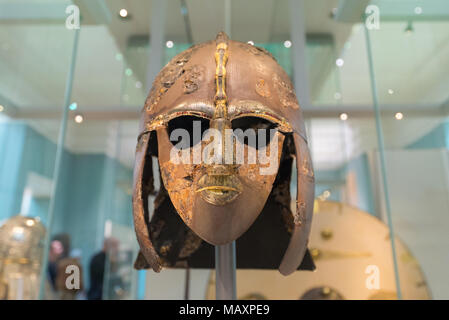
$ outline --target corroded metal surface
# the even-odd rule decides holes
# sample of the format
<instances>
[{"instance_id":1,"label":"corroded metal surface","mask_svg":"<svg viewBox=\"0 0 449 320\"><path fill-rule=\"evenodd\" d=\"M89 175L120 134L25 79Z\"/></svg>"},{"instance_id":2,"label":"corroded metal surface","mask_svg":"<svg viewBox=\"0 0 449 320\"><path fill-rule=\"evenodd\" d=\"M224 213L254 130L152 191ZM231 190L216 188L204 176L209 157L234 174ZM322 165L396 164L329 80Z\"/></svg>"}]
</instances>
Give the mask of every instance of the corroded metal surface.
<instances>
[{"instance_id":1,"label":"corroded metal surface","mask_svg":"<svg viewBox=\"0 0 449 320\"><path fill-rule=\"evenodd\" d=\"M290 181L290 172L283 174L279 164L295 157L298 174L297 210L292 214L288 205L281 205L281 212L268 212L264 215L277 215L284 225L281 229L272 231L291 234L290 242L281 261L280 272L286 275L297 269L306 253L313 206L314 179L301 112L290 80L285 72L266 50L247 44L229 40L225 33L219 33L216 40L194 46L176 56L162 70L156 78L143 110L135 162L133 203L135 227L141 251L135 266L139 268L151 267L158 272L162 266L186 267L188 263L185 259L200 251L202 240L214 245L228 243L242 236L253 224L263 210L272 210L271 202L289 203L290 199L287 180ZM253 147L237 139L229 141L224 139L219 142L226 152L222 155L223 159L235 159L237 150L243 150L244 163L225 162L221 164L201 162L185 164L171 161L173 144L169 138L169 125L176 119L184 116L196 117L208 122L210 128L215 129L224 134L238 120L259 119L271 123L275 128L273 138L277 143L268 143L256 150L275 159L274 170L262 175L261 170L270 167L271 163L262 163L258 157L253 163L249 157L249 150ZM155 213L150 223L148 208L148 195L153 192L152 156L158 157L162 186L155 203ZM194 159L196 148L207 148L209 141L203 140L187 150L187 158ZM184 226L166 212L174 207ZM226 148L231 142L232 148Z\"/></svg>"}]
</instances>

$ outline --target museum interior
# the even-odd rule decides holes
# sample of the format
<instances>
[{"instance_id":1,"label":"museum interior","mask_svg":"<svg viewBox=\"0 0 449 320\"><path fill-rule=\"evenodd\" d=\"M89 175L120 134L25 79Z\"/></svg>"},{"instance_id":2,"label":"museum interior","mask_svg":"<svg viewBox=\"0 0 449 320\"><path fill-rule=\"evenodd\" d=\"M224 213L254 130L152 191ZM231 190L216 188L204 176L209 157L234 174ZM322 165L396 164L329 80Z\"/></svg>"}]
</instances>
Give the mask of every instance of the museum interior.
<instances>
[{"instance_id":1,"label":"museum interior","mask_svg":"<svg viewBox=\"0 0 449 320\"><path fill-rule=\"evenodd\" d=\"M298 270L287 276L280 273L277 266L260 268L251 262L240 269L237 254L236 299L357 299L449 299L449 236L449 2L445 0L25 0L0 0L0 299L14 300L27 299L216 299L216 279L212 258L210 268L178 264L157 273L150 269L134 269L139 250L133 219L133 172L142 111L156 75L174 57L194 45L215 39L222 30L233 40L272 56L291 78L302 113L315 178L315 199L307 256L313 260L314 270ZM161 189L158 162L153 160L155 190L145 200L150 216L154 210L157 191ZM293 166L289 193L296 195L297 168ZM75 266L73 287L67 286L64 276L71 270L66 266ZM269 242L276 234L258 234Z\"/></svg>"}]
</instances>

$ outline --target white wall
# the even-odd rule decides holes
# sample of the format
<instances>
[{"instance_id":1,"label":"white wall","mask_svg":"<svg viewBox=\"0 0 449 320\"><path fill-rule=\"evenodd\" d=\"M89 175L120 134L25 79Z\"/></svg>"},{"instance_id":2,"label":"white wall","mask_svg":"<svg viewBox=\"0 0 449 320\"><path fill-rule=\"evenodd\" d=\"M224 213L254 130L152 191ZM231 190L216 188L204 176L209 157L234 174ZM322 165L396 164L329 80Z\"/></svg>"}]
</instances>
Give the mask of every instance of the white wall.
<instances>
[{"instance_id":1,"label":"white wall","mask_svg":"<svg viewBox=\"0 0 449 320\"><path fill-rule=\"evenodd\" d=\"M160 273L156 273L150 270L146 272L146 290L145 299L152 300L161 300L165 299L176 300L183 300L185 292L185 277L186 273L185 269L163 269ZM192 300L196 299L199 300L205 299L206 290L209 280L210 270L204 269L190 269L190 282L189 299Z\"/></svg>"},{"instance_id":2,"label":"white wall","mask_svg":"<svg viewBox=\"0 0 449 320\"><path fill-rule=\"evenodd\" d=\"M403 240L418 261L422 268L434 299L449 299L449 277L447 273L449 262L449 149L430 149L428 150L386 150L386 164L388 185L391 204L392 221L396 235ZM379 159L375 157L375 164L377 175L376 180L380 183ZM385 211L382 215L386 223ZM381 207L385 208L385 203L381 203ZM401 282L407 280L401 278Z\"/></svg>"}]
</instances>

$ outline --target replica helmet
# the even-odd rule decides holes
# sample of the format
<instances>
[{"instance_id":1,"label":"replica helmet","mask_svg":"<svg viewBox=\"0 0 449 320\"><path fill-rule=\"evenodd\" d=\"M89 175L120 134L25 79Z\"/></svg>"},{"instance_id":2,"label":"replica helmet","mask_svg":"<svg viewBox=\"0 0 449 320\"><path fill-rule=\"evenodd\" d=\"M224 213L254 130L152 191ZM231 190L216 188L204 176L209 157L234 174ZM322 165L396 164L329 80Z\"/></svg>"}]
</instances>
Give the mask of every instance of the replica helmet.
<instances>
[{"instance_id":1,"label":"replica helmet","mask_svg":"<svg viewBox=\"0 0 449 320\"><path fill-rule=\"evenodd\" d=\"M274 251L282 250L277 266L282 274L287 275L296 270L306 254L312 218L314 198L314 177L301 110L289 77L268 51L249 44L230 40L224 33L218 33L216 40L193 46L174 57L157 75L143 109L136 152L133 188L133 213L136 232L141 251L135 265L136 269L149 267L159 272L162 266L193 266L193 260L183 265L178 261L189 256L201 256L200 246L203 241L212 245L221 245L242 238L242 247L253 247L264 242ZM148 195L154 192L152 156L157 157L162 181L155 203L155 213L151 219L148 210ZM296 210L290 211L290 181L292 162L296 157L297 179ZM258 233L248 231L263 215L269 226L284 230L269 230L265 227L258 227ZM289 240L281 250L275 244L277 237ZM267 248L266 257L259 257L260 262L272 254ZM239 245L237 241L237 266L239 267ZM258 267L258 262L250 263L246 267ZM269 206L271 200L279 206ZM179 215L172 215L173 207Z\"/></svg>"}]
</instances>

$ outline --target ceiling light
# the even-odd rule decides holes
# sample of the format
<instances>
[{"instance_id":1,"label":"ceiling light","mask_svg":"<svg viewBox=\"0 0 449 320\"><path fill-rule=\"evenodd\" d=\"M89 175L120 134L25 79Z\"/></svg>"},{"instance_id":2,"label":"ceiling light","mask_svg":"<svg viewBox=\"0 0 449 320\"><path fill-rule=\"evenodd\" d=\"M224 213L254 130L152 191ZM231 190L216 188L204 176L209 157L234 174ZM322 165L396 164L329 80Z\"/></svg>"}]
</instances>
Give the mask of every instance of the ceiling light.
<instances>
[{"instance_id":1,"label":"ceiling light","mask_svg":"<svg viewBox=\"0 0 449 320\"><path fill-rule=\"evenodd\" d=\"M415 14L420 15L422 12L422 8L418 6L417 8L416 6L414 10Z\"/></svg>"},{"instance_id":2,"label":"ceiling light","mask_svg":"<svg viewBox=\"0 0 449 320\"><path fill-rule=\"evenodd\" d=\"M138 87L138 89L142 88L142 82L138 81L137 81L135 85L137 89Z\"/></svg>"},{"instance_id":3,"label":"ceiling light","mask_svg":"<svg viewBox=\"0 0 449 320\"><path fill-rule=\"evenodd\" d=\"M83 122L84 119L82 115L80 114L79 114L75 116L74 121L79 124Z\"/></svg>"},{"instance_id":4,"label":"ceiling light","mask_svg":"<svg viewBox=\"0 0 449 320\"><path fill-rule=\"evenodd\" d=\"M77 109L77 103L75 102L74 101L71 105L70 103L69 110L74 111Z\"/></svg>"},{"instance_id":5,"label":"ceiling light","mask_svg":"<svg viewBox=\"0 0 449 320\"><path fill-rule=\"evenodd\" d=\"M127 76L131 76L133 73L132 69L128 68L126 68L125 73Z\"/></svg>"},{"instance_id":6,"label":"ceiling light","mask_svg":"<svg viewBox=\"0 0 449 320\"><path fill-rule=\"evenodd\" d=\"M119 15L123 18L126 18L128 15L128 11L126 9L122 9L119 11Z\"/></svg>"},{"instance_id":7,"label":"ceiling light","mask_svg":"<svg viewBox=\"0 0 449 320\"><path fill-rule=\"evenodd\" d=\"M35 223L36 222L32 219L27 219L25 223L26 225L30 227L34 225Z\"/></svg>"},{"instance_id":8,"label":"ceiling light","mask_svg":"<svg viewBox=\"0 0 449 320\"><path fill-rule=\"evenodd\" d=\"M388 89L388 93L391 95L394 94L394 90L392 89Z\"/></svg>"},{"instance_id":9,"label":"ceiling light","mask_svg":"<svg viewBox=\"0 0 449 320\"><path fill-rule=\"evenodd\" d=\"M168 48L172 48L174 44L173 41L169 40L166 42L166 47Z\"/></svg>"},{"instance_id":10,"label":"ceiling light","mask_svg":"<svg viewBox=\"0 0 449 320\"><path fill-rule=\"evenodd\" d=\"M254 42L250 40L251 41L246 42L249 43L247 44L254 45Z\"/></svg>"},{"instance_id":11,"label":"ceiling light","mask_svg":"<svg viewBox=\"0 0 449 320\"><path fill-rule=\"evenodd\" d=\"M289 48L292 46L292 42L290 40L286 40L285 42L284 40L284 47Z\"/></svg>"},{"instance_id":12,"label":"ceiling light","mask_svg":"<svg viewBox=\"0 0 449 320\"><path fill-rule=\"evenodd\" d=\"M395 115L396 120L402 120L403 118L403 114L401 112L397 112Z\"/></svg>"},{"instance_id":13,"label":"ceiling light","mask_svg":"<svg viewBox=\"0 0 449 320\"><path fill-rule=\"evenodd\" d=\"M346 121L348 119L348 115L345 113L341 113L340 115L340 119L344 121Z\"/></svg>"},{"instance_id":14,"label":"ceiling light","mask_svg":"<svg viewBox=\"0 0 449 320\"><path fill-rule=\"evenodd\" d=\"M3 112L5 108L3 105L0 105L0 112Z\"/></svg>"},{"instance_id":15,"label":"ceiling light","mask_svg":"<svg viewBox=\"0 0 449 320\"><path fill-rule=\"evenodd\" d=\"M344 60L340 58L339 57L336 61L336 65L339 67L342 67L344 64Z\"/></svg>"}]
</instances>

